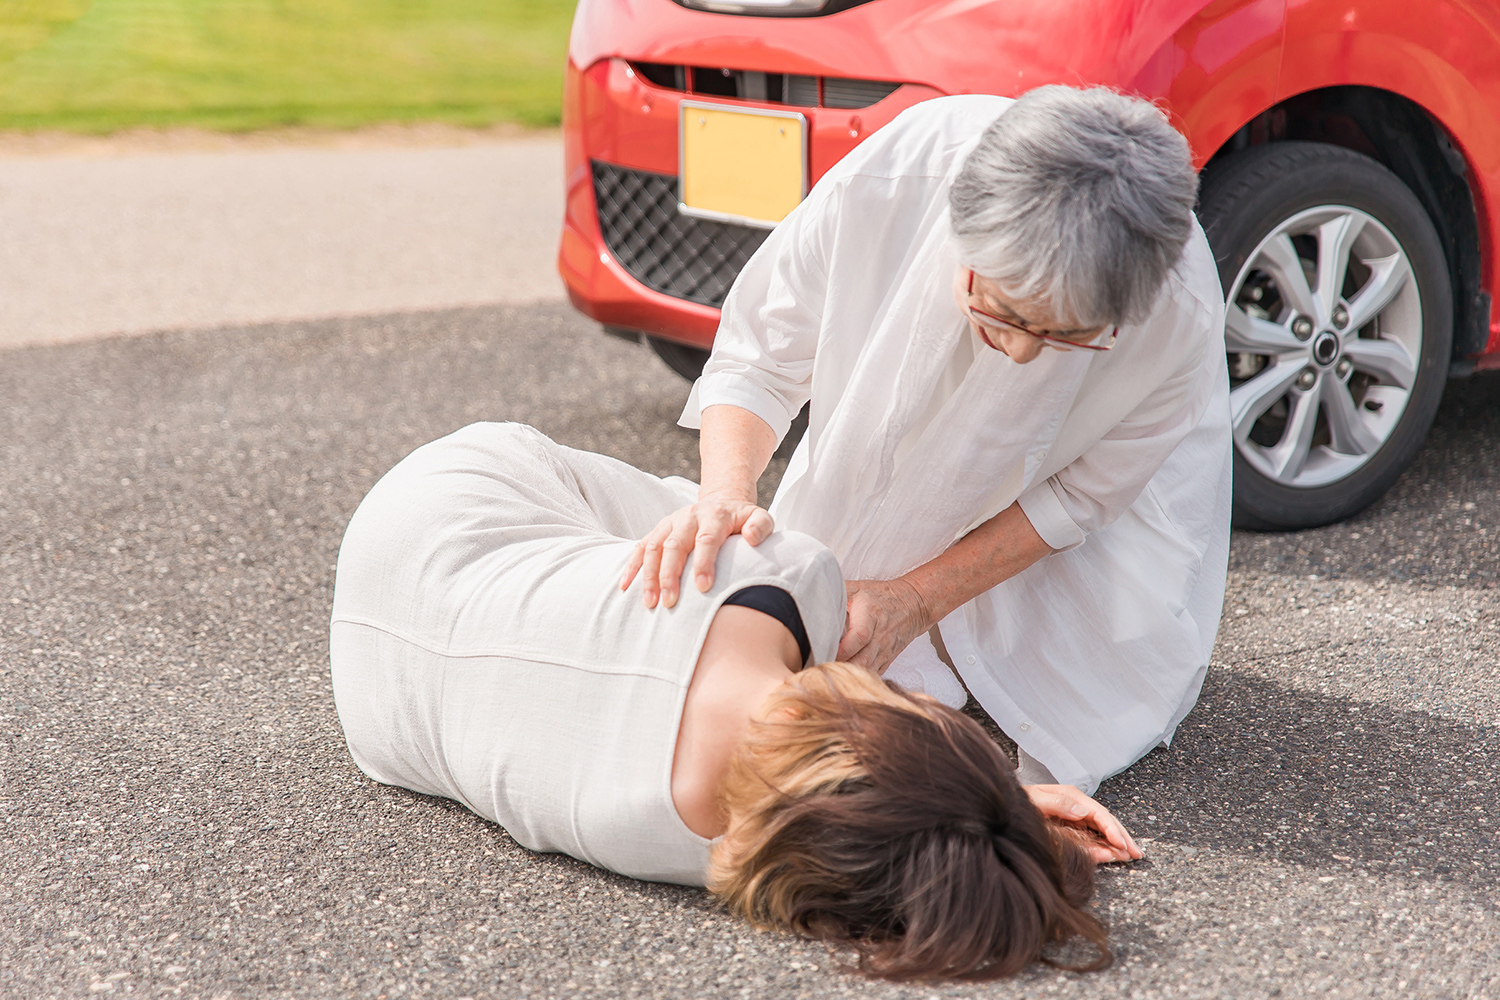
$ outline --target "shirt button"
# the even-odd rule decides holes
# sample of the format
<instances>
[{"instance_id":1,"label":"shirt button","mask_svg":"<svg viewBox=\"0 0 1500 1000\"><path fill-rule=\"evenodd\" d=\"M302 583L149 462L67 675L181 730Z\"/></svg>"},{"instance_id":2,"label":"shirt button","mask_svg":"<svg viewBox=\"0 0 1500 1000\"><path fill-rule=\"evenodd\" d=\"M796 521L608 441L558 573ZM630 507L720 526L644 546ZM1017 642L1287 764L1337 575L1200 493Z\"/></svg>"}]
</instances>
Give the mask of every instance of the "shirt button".
<instances>
[{"instance_id":1,"label":"shirt button","mask_svg":"<svg viewBox=\"0 0 1500 1000\"><path fill-rule=\"evenodd\" d=\"M977 662L977 657L971 654L965 657L966 664L972 665Z\"/></svg>"},{"instance_id":2,"label":"shirt button","mask_svg":"<svg viewBox=\"0 0 1500 1000\"><path fill-rule=\"evenodd\" d=\"M1018 728L1023 732L1029 731L1031 727L1031 723L1022 723Z\"/></svg>"}]
</instances>

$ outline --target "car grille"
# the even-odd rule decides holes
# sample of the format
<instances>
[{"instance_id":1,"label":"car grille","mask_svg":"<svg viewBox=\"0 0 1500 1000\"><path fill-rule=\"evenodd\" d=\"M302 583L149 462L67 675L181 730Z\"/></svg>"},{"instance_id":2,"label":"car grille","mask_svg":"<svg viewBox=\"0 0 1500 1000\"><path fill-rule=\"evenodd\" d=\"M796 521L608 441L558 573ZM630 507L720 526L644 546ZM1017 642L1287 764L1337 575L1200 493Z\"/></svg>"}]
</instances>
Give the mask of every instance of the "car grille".
<instances>
[{"instance_id":1,"label":"car grille","mask_svg":"<svg viewBox=\"0 0 1500 1000\"><path fill-rule=\"evenodd\" d=\"M638 281L659 293L719 308L742 267L770 234L767 230L690 217L678 212L677 176L635 170L593 160L592 171L600 224L609 253Z\"/></svg>"},{"instance_id":2,"label":"car grille","mask_svg":"<svg viewBox=\"0 0 1500 1000\"><path fill-rule=\"evenodd\" d=\"M843 109L863 108L874 105L896 90L901 85L888 82L852 79L824 78L824 107Z\"/></svg>"},{"instance_id":3,"label":"car grille","mask_svg":"<svg viewBox=\"0 0 1500 1000\"><path fill-rule=\"evenodd\" d=\"M820 78L815 76L721 69L657 63L631 62L631 66L638 75L654 85L700 98L725 97L798 107L845 109L858 109L875 105L901 87L899 82L830 77L821 78L821 101L820 96Z\"/></svg>"}]
</instances>

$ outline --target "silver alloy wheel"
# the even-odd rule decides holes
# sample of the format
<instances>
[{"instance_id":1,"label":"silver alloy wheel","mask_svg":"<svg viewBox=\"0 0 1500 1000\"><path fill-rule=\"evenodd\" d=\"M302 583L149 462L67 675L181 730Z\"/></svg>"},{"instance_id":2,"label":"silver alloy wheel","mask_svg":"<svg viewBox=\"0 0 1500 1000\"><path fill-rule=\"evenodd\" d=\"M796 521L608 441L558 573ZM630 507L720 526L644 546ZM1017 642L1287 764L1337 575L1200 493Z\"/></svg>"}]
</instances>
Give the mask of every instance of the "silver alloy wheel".
<instances>
[{"instance_id":1,"label":"silver alloy wheel","mask_svg":"<svg viewBox=\"0 0 1500 1000\"><path fill-rule=\"evenodd\" d=\"M1372 216L1347 206L1324 205L1300 212L1283 222L1255 248L1231 286L1226 309L1226 343L1231 381L1230 405L1234 439L1240 455L1260 473L1281 485L1305 488L1322 486L1344 479L1368 461L1392 435L1411 396L1422 351L1423 322L1420 295L1405 251L1387 228Z\"/></svg>"}]
</instances>

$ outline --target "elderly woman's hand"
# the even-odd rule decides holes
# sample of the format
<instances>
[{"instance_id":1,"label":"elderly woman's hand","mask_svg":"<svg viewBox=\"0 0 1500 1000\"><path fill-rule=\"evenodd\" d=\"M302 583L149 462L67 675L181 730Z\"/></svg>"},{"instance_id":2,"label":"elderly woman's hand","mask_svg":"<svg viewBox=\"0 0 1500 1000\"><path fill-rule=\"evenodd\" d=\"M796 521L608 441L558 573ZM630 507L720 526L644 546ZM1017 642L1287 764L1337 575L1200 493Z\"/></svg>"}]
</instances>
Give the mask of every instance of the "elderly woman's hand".
<instances>
[{"instance_id":1,"label":"elderly woman's hand","mask_svg":"<svg viewBox=\"0 0 1500 1000\"><path fill-rule=\"evenodd\" d=\"M778 436L762 418L734 405L720 404L706 407L701 415L700 452L703 477L697 503L687 505L662 520L632 549L619 586L625 591L639 573L642 579L642 594L646 608L674 607L680 595L681 576L692 552L694 586L705 594L713 585L717 555L729 537L740 533L751 546L758 545L771 535L775 526L769 513L757 504L757 482L778 444Z\"/></svg>"},{"instance_id":2,"label":"elderly woman's hand","mask_svg":"<svg viewBox=\"0 0 1500 1000\"><path fill-rule=\"evenodd\" d=\"M706 592L712 585L718 552L732 534L742 534L751 545L758 545L772 533L774 525L770 514L751 500L703 498L699 502L682 508L665 518L633 548L619 587L626 591L637 574L641 573L643 598L647 608L675 606L680 595L680 582L690 552L693 556L695 584L700 592Z\"/></svg>"},{"instance_id":3,"label":"elderly woman's hand","mask_svg":"<svg viewBox=\"0 0 1500 1000\"><path fill-rule=\"evenodd\" d=\"M888 581L851 581L847 583L847 616L845 632L836 657L842 661L856 663L881 673L914 639L932 626L925 603L917 589L909 582L899 579Z\"/></svg>"}]
</instances>

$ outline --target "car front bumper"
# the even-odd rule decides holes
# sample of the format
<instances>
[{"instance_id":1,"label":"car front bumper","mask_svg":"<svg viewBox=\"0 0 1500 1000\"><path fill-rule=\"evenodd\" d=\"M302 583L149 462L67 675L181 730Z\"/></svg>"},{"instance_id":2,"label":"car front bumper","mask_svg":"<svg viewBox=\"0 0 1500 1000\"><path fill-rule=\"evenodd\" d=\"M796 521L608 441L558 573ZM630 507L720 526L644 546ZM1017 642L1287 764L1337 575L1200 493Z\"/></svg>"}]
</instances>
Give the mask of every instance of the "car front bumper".
<instances>
[{"instance_id":1,"label":"car front bumper","mask_svg":"<svg viewBox=\"0 0 1500 1000\"><path fill-rule=\"evenodd\" d=\"M630 59L615 54L581 68L570 59L565 82L563 124L565 144L566 212L557 265L575 307L602 324L635 330L698 347L711 347L722 301L739 270L769 234L767 230L691 217L677 211L678 119L680 101L690 98L746 107L788 110L788 105L680 90L655 84L636 71ZM796 106L808 121L809 182L814 181L866 136L915 103L942 95L930 85L903 83L869 106L850 108ZM734 68L757 70L747 54ZM761 53L760 58L770 72L781 69Z\"/></svg>"}]
</instances>

